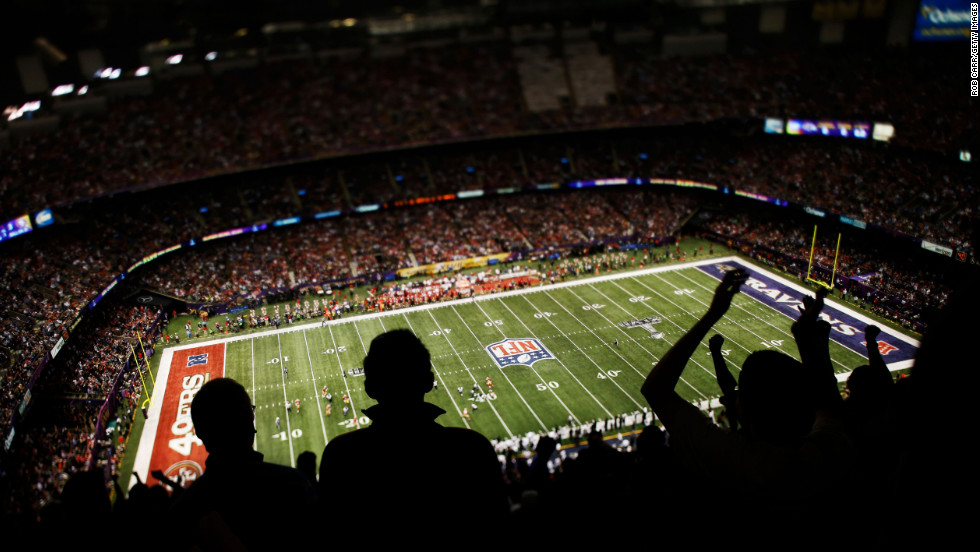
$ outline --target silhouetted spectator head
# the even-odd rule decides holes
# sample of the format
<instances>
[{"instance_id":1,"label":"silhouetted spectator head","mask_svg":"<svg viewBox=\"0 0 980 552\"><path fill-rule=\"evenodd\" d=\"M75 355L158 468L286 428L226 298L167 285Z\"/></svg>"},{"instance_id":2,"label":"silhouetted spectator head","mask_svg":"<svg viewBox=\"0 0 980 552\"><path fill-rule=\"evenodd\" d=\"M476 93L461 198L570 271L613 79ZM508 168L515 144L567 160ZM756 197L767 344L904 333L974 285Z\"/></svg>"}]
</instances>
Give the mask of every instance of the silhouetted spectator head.
<instances>
[{"instance_id":1,"label":"silhouetted spectator head","mask_svg":"<svg viewBox=\"0 0 980 552\"><path fill-rule=\"evenodd\" d=\"M424 394L432 389L434 378L431 368L430 354L418 338L409 330L394 330L378 336L372 342L367 356L364 360L365 382L365 390L368 396L382 403L408 403L421 401Z\"/></svg>"},{"instance_id":2,"label":"silhouetted spectator head","mask_svg":"<svg viewBox=\"0 0 980 552\"><path fill-rule=\"evenodd\" d=\"M317 469L316 458L316 454L311 451L304 451L298 456L296 465L297 469L303 473L315 488L317 483L316 478Z\"/></svg>"},{"instance_id":3,"label":"silhouetted spectator head","mask_svg":"<svg viewBox=\"0 0 980 552\"><path fill-rule=\"evenodd\" d=\"M191 405L191 414L196 434L211 455L217 452L239 452L243 450L251 450L256 430L254 424L254 412L251 399L243 386L234 380L227 378L216 378L203 385L194 398Z\"/></svg>"},{"instance_id":4,"label":"silhouetted spectator head","mask_svg":"<svg viewBox=\"0 0 980 552\"><path fill-rule=\"evenodd\" d=\"M853 370L847 381L847 387L849 394L849 401L858 401L875 400L879 399L889 392L891 384L893 383L890 376L883 376L869 365L861 365Z\"/></svg>"},{"instance_id":5,"label":"silhouetted spectator head","mask_svg":"<svg viewBox=\"0 0 980 552\"><path fill-rule=\"evenodd\" d=\"M815 417L815 411L811 403L804 398L811 395L808 385L808 379L803 364L782 352L765 350L753 352L745 361L742 367L739 380L738 405L741 420L753 436L774 444L794 444L806 436L812 427Z\"/></svg>"}]
</instances>

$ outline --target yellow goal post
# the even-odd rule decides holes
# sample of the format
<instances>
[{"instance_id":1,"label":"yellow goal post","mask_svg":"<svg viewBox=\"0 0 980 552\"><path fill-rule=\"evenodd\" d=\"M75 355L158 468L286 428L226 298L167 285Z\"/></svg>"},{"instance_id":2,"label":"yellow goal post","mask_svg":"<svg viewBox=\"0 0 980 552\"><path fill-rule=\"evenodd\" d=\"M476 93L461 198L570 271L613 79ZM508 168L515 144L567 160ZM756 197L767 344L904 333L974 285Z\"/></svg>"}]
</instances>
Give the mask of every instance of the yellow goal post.
<instances>
[{"instance_id":1,"label":"yellow goal post","mask_svg":"<svg viewBox=\"0 0 980 552\"><path fill-rule=\"evenodd\" d=\"M842 234L838 233L835 253L834 257L834 261L830 283L828 283L813 277L812 273L818 228L815 224L811 245L809 261L806 280L809 281L833 291L836 274Z\"/></svg>"}]
</instances>

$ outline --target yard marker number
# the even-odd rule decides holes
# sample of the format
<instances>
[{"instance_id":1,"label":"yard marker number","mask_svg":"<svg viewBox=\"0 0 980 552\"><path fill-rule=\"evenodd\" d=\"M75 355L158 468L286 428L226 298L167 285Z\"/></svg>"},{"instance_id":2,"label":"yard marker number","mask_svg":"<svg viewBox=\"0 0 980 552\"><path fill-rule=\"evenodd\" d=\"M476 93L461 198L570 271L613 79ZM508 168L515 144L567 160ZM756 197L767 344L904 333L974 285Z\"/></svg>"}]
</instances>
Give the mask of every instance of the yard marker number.
<instances>
[{"instance_id":1,"label":"yard marker number","mask_svg":"<svg viewBox=\"0 0 980 552\"><path fill-rule=\"evenodd\" d=\"M646 296L641 295L639 296L631 297L629 300L630 302L635 303L646 301L650 299L650 298Z\"/></svg>"},{"instance_id":2,"label":"yard marker number","mask_svg":"<svg viewBox=\"0 0 980 552\"><path fill-rule=\"evenodd\" d=\"M450 330L452 329L444 328L440 330L436 330L429 334L429 336L439 336L444 334L442 333L448 334L452 331Z\"/></svg>"},{"instance_id":3,"label":"yard marker number","mask_svg":"<svg viewBox=\"0 0 980 552\"><path fill-rule=\"evenodd\" d=\"M601 372L598 373L597 376L598 379L606 379L607 377L612 378L616 377L622 372L619 370L612 370L604 374Z\"/></svg>"},{"instance_id":4,"label":"yard marker number","mask_svg":"<svg viewBox=\"0 0 980 552\"><path fill-rule=\"evenodd\" d=\"M491 321L484 322L484 326L489 327L497 326L501 326L503 324L502 320L489 320Z\"/></svg>"},{"instance_id":5,"label":"yard marker number","mask_svg":"<svg viewBox=\"0 0 980 552\"><path fill-rule=\"evenodd\" d=\"M278 438L282 441L287 441L288 437L286 432L284 431L273 435L274 438ZM291 435L294 438L300 438L302 435L302 430L298 428L292 430Z\"/></svg>"},{"instance_id":6,"label":"yard marker number","mask_svg":"<svg viewBox=\"0 0 980 552\"><path fill-rule=\"evenodd\" d=\"M274 358L269 361L265 364L276 364L280 363L280 359L278 358ZM282 362L286 362L290 361L288 356L284 356L283 358L282 356Z\"/></svg>"},{"instance_id":7,"label":"yard marker number","mask_svg":"<svg viewBox=\"0 0 980 552\"><path fill-rule=\"evenodd\" d=\"M548 312L539 312L532 315L537 319L548 318L552 316L554 316L558 313Z\"/></svg>"},{"instance_id":8,"label":"yard marker number","mask_svg":"<svg viewBox=\"0 0 980 552\"><path fill-rule=\"evenodd\" d=\"M320 354L334 354L335 352L340 353L346 352L346 346L341 345L336 348L336 350L332 348L328 348Z\"/></svg>"},{"instance_id":9,"label":"yard marker number","mask_svg":"<svg viewBox=\"0 0 980 552\"><path fill-rule=\"evenodd\" d=\"M603 304L593 304L589 305L583 305L582 308L584 310L597 310L605 307L605 305Z\"/></svg>"},{"instance_id":10,"label":"yard marker number","mask_svg":"<svg viewBox=\"0 0 980 552\"><path fill-rule=\"evenodd\" d=\"M542 391L546 391L549 387L555 389L559 387L559 383L555 381L549 381L546 386L545 382L536 384L537 390Z\"/></svg>"},{"instance_id":11,"label":"yard marker number","mask_svg":"<svg viewBox=\"0 0 980 552\"><path fill-rule=\"evenodd\" d=\"M769 341L763 341L759 343L767 348L780 347L782 344L784 340L771 340Z\"/></svg>"},{"instance_id":12,"label":"yard marker number","mask_svg":"<svg viewBox=\"0 0 980 552\"><path fill-rule=\"evenodd\" d=\"M675 296L676 295L693 295L694 291L694 290L683 288L684 289L679 289L674 291Z\"/></svg>"},{"instance_id":13,"label":"yard marker number","mask_svg":"<svg viewBox=\"0 0 980 552\"><path fill-rule=\"evenodd\" d=\"M344 427L347 429L353 429L359 425L362 426L370 424L370 420L367 416L363 416L358 419L353 418L339 423L337 424Z\"/></svg>"}]
</instances>

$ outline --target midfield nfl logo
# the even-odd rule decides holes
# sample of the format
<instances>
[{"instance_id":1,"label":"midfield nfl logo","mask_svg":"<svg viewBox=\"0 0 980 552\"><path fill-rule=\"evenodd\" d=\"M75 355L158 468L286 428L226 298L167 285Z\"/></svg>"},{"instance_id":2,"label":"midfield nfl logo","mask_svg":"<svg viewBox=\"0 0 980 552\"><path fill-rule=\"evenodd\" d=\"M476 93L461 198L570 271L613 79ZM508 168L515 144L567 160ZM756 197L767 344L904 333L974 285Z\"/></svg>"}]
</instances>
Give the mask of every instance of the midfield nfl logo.
<instances>
[{"instance_id":1,"label":"midfield nfl logo","mask_svg":"<svg viewBox=\"0 0 980 552\"><path fill-rule=\"evenodd\" d=\"M662 320L658 317L649 317L647 318L639 319L620 323L619 325L625 328L632 328L639 327L643 328L649 332L652 338L657 339L663 338L665 334L653 327L653 324L659 324Z\"/></svg>"},{"instance_id":2,"label":"midfield nfl logo","mask_svg":"<svg viewBox=\"0 0 980 552\"><path fill-rule=\"evenodd\" d=\"M513 365L524 365L531 366L537 361L555 358L543 345L539 340L532 338L509 338L486 346L486 350L494 360L501 368Z\"/></svg>"}]
</instances>

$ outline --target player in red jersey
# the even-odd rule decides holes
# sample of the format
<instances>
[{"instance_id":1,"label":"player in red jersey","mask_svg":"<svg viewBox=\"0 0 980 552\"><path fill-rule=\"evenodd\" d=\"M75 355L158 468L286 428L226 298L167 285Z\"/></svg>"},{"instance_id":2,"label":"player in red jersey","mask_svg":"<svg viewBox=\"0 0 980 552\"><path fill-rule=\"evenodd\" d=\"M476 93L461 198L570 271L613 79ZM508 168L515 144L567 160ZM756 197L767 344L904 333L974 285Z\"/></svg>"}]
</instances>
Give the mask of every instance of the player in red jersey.
<instances>
[{"instance_id":1,"label":"player in red jersey","mask_svg":"<svg viewBox=\"0 0 980 552\"><path fill-rule=\"evenodd\" d=\"M296 412L299 413L300 409L300 405L301 403L299 398L295 399L294 403L296 407Z\"/></svg>"}]
</instances>

